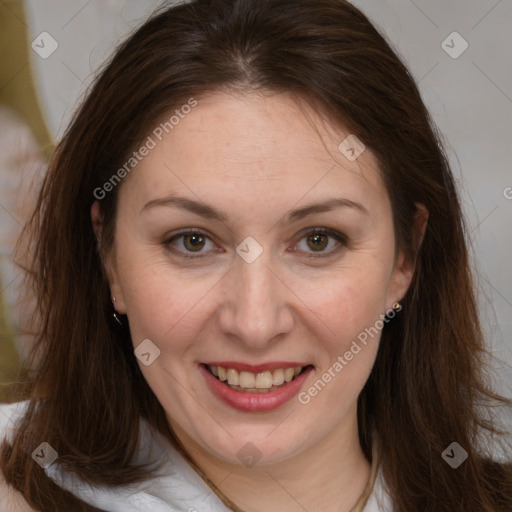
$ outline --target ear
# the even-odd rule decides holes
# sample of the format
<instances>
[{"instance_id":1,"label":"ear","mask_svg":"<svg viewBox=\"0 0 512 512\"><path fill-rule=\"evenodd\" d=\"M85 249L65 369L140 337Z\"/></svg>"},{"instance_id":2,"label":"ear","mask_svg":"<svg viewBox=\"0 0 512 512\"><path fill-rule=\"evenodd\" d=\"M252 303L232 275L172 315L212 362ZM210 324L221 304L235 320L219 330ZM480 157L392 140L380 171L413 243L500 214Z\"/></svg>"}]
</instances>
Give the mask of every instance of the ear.
<instances>
[{"instance_id":1,"label":"ear","mask_svg":"<svg viewBox=\"0 0 512 512\"><path fill-rule=\"evenodd\" d=\"M400 251L396 259L388 295L389 305L391 306L401 300L406 294L412 281L414 274L416 261L414 255L417 254L422 244L428 223L429 213L427 209L423 204L415 203L416 210L414 218L413 234L412 238L413 248L413 259L404 253L404 251Z\"/></svg>"},{"instance_id":2,"label":"ear","mask_svg":"<svg viewBox=\"0 0 512 512\"><path fill-rule=\"evenodd\" d=\"M413 238L414 248L414 252L417 254L422 244L427 226L428 225L429 213L427 209L423 204L419 203L415 203L416 210L414 222L414 234Z\"/></svg>"},{"instance_id":3,"label":"ear","mask_svg":"<svg viewBox=\"0 0 512 512\"><path fill-rule=\"evenodd\" d=\"M115 248L105 251L102 245L103 221L103 216L100 208L99 201L95 201L91 207L91 220L93 229L97 243L97 250L100 257L108 280L112 298L115 299L115 306L116 311L122 314L126 314L126 309L124 301L124 297L121 290L115 264Z\"/></svg>"},{"instance_id":4,"label":"ear","mask_svg":"<svg viewBox=\"0 0 512 512\"><path fill-rule=\"evenodd\" d=\"M96 200L91 207L91 218L93 229L96 239L98 252L102 251L101 250L101 241L103 225L103 217L101 213L100 208L99 201Z\"/></svg>"}]
</instances>

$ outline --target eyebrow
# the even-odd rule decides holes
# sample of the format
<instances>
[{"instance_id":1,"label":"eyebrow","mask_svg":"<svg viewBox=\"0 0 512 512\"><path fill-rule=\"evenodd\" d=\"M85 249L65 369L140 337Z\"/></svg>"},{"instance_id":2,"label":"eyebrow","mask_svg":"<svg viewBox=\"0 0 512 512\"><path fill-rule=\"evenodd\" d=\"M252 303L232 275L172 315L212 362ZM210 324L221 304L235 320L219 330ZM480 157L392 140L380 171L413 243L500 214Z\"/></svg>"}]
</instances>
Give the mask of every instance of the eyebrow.
<instances>
[{"instance_id":1,"label":"eyebrow","mask_svg":"<svg viewBox=\"0 0 512 512\"><path fill-rule=\"evenodd\" d=\"M289 212L285 218L285 222L291 223L302 219L307 216L314 214L328 212L340 207L351 208L364 214L369 215L368 210L360 203L344 198L333 198L322 202L307 205Z\"/></svg>"},{"instance_id":2,"label":"eyebrow","mask_svg":"<svg viewBox=\"0 0 512 512\"><path fill-rule=\"evenodd\" d=\"M156 207L174 207L186 210L204 218L221 222L226 222L228 219L227 215L214 207L202 202L182 197L172 195L170 196L152 200L145 204L140 213ZM313 214L328 212L341 207L351 208L367 215L369 214L368 210L360 203L344 198L333 198L321 202L310 204L287 213L280 223L290 223L295 222Z\"/></svg>"},{"instance_id":3,"label":"eyebrow","mask_svg":"<svg viewBox=\"0 0 512 512\"><path fill-rule=\"evenodd\" d=\"M171 196L156 199L152 200L145 204L140 213L142 214L143 212L158 206L163 207L175 207L189 211L199 216L209 219L216 220L222 222L226 222L228 218L226 215L215 208L202 202L186 198L171 195Z\"/></svg>"}]
</instances>

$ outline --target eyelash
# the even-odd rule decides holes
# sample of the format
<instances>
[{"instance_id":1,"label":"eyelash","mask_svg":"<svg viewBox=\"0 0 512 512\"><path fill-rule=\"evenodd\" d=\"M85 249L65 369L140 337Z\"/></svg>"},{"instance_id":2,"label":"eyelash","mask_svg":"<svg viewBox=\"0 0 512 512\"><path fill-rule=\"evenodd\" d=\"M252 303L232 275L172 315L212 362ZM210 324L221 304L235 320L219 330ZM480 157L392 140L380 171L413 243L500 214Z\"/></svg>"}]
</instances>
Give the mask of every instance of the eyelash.
<instances>
[{"instance_id":1,"label":"eyelash","mask_svg":"<svg viewBox=\"0 0 512 512\"><path fill-rule=\"evenodd\" d=\"M323 228L315 227L303 233L294 245L294 247L301 241L310 236L319 235L325 235L336 240L338 242L338 246L326 252L310 253L305 257L311 259L322 258L326 258L338 253L340 249L347 245L347 237L343 233L327 228ZM199 252L192 256L193 252L188 252L171 248L172 243L181 238L187 235L200 235L211 241L211 238L203 231L199 229L189 230L177 233L162 242L163 246L183 258L192 259L197 259L210 256L208 252L203 253Z\"/></svg>"}]
</instances>

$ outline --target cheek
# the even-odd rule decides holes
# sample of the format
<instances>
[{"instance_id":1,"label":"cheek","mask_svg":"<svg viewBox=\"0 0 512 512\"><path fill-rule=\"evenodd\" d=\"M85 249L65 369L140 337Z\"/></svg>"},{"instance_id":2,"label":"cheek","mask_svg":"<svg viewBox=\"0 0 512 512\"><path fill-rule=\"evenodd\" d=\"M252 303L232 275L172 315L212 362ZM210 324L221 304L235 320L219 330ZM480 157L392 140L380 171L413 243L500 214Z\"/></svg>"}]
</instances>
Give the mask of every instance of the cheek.
<instances>
[{"instance_id":1,"label":"cheek","mask_svg":"<svg viewBox=\"0 0 512 512\"><path fill-rule=\"evenodd\" d=\"M348 265L321 279L302 281L300 295L307 298L307 306L314 312L318 322L328 329L329 338L336 349L342 348L367 328L374 325L380 315L385 313L387 306L386 302L389 283L388 267L391 268L391 263L385 265L375 257L367 257L365 264Z\"/></svg>"},{"instance_id":2,"label":"cheek","mask_svg":"<svg viewBox=\"0 0 512 512\"><path fill-rule=\"evenodd\" d=\"M335 278L326 280L323 286L314 285L309 289L311 301L308 305L314 314L309 316L311 322L309 326L310 331L314 332L318 341L318 352L324 356L319 357L314 379L298 398L300 403L315 410L321 411L327 424L344 416L357 399L369 376L376 357L383 324L381 319L386 310L386 293L388 282L388 277L382 266L373 265L367 268L359 269L353 268Z\"/></svg>"},{"instance_id":3,"label":"cheek","mask_svg":"<svg viewBox=\"0 0 512 512\"><path fill-rule=\"evenodd\" d=\"M134 346L144 339L149 338L161 348L162 352L178 353L186 348L190 340L201 328L200 318L205 316L211 305L215 283L220 279L218 275L194 275L194 271L173 270L168 263L161 258L138 258L134 251L127 251L131 256L119 260L120 277L128 315ZM167 342L172 339L172 344Z\"/></svg>"}]
</instances>

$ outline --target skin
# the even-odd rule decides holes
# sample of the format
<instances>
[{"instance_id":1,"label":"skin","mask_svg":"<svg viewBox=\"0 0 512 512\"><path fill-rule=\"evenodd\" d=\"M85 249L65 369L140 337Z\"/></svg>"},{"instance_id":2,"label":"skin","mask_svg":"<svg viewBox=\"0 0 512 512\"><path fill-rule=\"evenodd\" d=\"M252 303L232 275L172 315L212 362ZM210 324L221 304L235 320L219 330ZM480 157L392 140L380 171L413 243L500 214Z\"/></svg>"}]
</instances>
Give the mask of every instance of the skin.
<instances>
[{"instance_id":1,"label":"skin","mask_svg":"<svg viewBox=\"0 0 512 512\"><path fill-rule=\"evenodd\" d=\"M36 512L27 503L21 494L6 482L2 473L0 471L0 509L9 512Z\"/></svg>"},{"instance_id":2,"label":"skin","mask_svg":"<svg viewBox=\"0 0 512 512\"><path fill-rule=\"evenodd\" d=\"M254 364L276 361L297 361L315 366L301 390L306 390L350 348L352 341L404 296L412 278L412 265L400 254L396 254L391 205L378 170L377 162L368 148L352 163L337 148L349 133L322 120L309 107L286 95L216 93L198 100L198 104L121 184L114 247L107 255L106 264L117 311L128 315L134 346L149 338L162 352L150 366L140 365L144 376L166 412L172 429L197 463L230 499L247 512L265 510L296 511L301 510L350 511L368 482L370 467L361 450L357 433L356 402L374 364L380 336L376 336L305 406L295 398L272 412L241 412L226 405L212 394L197 366L205 361L238 361ZM172 194L201 201L225 212L225 222L210 220L174 206L158 206L142 211L147 202ZM344 198L361 204L365 211L345 206L290 222L286 220L287 211L332 198ZM209 238L201 250L204 258L188 259L183 237L164 245L176 232L187 228L203 230ZM306 238L311 228L330 228L346 235L346 244L328 237L320 250ZM262 255L249 265L235 252L238 245L249 235L264 249ZM236 453L250 441L262 455L258 464L251 468L243 466ZM102 232L99 205L93 204L92 219L98 238Z\"/></svg>"}]
</instances>

